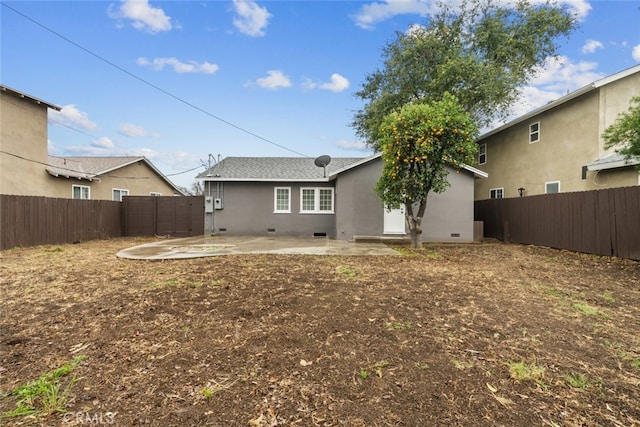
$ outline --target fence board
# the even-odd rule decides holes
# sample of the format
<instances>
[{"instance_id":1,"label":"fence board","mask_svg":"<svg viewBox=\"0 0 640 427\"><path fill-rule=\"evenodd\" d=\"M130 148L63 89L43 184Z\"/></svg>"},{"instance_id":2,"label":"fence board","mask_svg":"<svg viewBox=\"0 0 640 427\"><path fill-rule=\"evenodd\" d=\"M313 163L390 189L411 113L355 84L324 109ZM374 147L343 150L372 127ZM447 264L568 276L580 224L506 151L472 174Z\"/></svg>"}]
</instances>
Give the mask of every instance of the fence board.
<instances>
[{"instance_id":1,"label":"fence board","mask_svg":"<svg viewBox=\"0 0 640 427\"><path fill-rule=\"evenodd\" d=\"M475 221L484 221L484 236L517 243L539 245L601 255L608 255L640 260L640 186L629 187L582 192L541 195L520 198L481 200L475 202Z\"/></svg>"}]
</instances>

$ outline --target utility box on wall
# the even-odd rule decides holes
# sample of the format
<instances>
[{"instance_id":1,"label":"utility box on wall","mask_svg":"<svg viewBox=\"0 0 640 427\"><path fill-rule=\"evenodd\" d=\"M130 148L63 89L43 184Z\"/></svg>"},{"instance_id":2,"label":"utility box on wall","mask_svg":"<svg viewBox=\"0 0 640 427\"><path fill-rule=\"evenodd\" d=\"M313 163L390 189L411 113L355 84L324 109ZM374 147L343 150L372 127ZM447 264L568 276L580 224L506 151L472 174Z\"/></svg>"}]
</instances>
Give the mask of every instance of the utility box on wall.
<instances>
[{"instance_id":1,"label":"utility box on wall","mask_svg":"<svg viewBox=\"0 0 640 427\"><path fill-rule=\"evenodd\" d=\"M215 198L214 201L214 206L216 210L220 210L223 208L222 199L220 198Z\"/></svg>"},{"instance_id":2,"label":"utility box on wall","mask_svg":"<svg viewBox=\"0 0 640 427\"><path fill-rule=\"evenodd\" d=\"M205 213L213 213L214 211L214 199L211 197L205 197Z\"/></svg>"}]
</instances>

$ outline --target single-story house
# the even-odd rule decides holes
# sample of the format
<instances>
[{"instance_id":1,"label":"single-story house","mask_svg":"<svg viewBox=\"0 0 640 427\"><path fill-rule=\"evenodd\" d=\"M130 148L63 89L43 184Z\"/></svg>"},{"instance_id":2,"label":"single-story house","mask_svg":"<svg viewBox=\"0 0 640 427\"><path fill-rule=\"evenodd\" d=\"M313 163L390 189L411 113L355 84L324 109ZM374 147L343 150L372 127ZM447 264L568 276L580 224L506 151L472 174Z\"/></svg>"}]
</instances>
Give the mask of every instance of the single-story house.
<instances>
[{"instance_id":1,"label":"single-story house","mask_svg":"<svg viewBox=\"0 0 640 427\"><path fill-rule=\"evenodd\" d=\"M343 240L351 240L362 238L405 237L407 232L403 209L387 210L373 188L381 175L383 166L381 154L365 158L333 158L324 167L318 166L313 158L251 157L228 157L196 177L204 181L205 207L205 231L235 235L274 235L307 237L320 236ZM450 186L443 194L430 193L423 225L423 240L443 242L473 242L474 196L474 181L479 178L486 178L488 174L466 165L460 172L451 169L448 178Z\"/></svg>"},{"instance_id":2,"label":"single-story house","mask_svg":"<svg viewBox=\"0 0 640 427\"><path fill-rule=\"evenodd\" d=\"M48 156L48 163L44 168L51 178L48 187L49 197L84 199L96 199L122 201L122 196L164 196L185 195L182 189L175 185L144 156L66 157Z\"/></svg>"}]
</instances>

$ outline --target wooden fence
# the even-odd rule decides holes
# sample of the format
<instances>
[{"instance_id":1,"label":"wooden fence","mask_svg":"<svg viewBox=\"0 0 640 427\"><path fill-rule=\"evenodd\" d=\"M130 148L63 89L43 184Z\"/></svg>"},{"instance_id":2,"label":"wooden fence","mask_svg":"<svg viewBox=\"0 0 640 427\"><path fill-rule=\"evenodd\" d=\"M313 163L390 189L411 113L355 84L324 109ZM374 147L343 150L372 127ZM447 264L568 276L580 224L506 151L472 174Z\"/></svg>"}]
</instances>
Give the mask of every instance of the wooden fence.
<instances>
[{"instance_id":1,"label":"wooden fence","mask_svg":"<svg viewBox=\"0 0 640 427\"><path fill-rule=\"evenodd\" d=\"M0 249L6 249L18 246L31 246L43 244L59 244L96 239L105 239L122 235L121 206L119 202L100 200L79 200L26 196L0 195Z\"/></svg>"},{"instance_id":2,"label":"wooden fence","mask_svg":"<svg viewBox=\"0 0 640 427\"><path fill-rule=\"evenodd\" d=\"M184 237L204 234L204 200L203 196L175 197L131 196L125 197L123 202L100 200L78 200L28 196L0 195L0 250L21 246L25 247L46 244L60 244L99 239L105 239L124 236L140 236L169 235L175 237Z\"/></svg>"},{"instance_id":3,"label":"wooden fence","mask_svg":"<svg viewBox=\"0 0 640 427\"><path fill-rule=\"evenodd\" d=\"M484 221L484 236L510 242L539 245L587 253L640 260L640 186L582 192L553 194L504 199L479 200L475 202L475 221Z\"/></svg>"},{"instance_id":4,"label":"wooden fence","mask_svg":"<svg viewBox=\"0 0 640 427\"><path fill-rule=\"evenodd\" d=\"M129 196L123 198L123 207L124 235L129 236L169 235L175 237L184 237L200 235L204 234L204 196L167 197Z\"/></svg>"}]
</instances>

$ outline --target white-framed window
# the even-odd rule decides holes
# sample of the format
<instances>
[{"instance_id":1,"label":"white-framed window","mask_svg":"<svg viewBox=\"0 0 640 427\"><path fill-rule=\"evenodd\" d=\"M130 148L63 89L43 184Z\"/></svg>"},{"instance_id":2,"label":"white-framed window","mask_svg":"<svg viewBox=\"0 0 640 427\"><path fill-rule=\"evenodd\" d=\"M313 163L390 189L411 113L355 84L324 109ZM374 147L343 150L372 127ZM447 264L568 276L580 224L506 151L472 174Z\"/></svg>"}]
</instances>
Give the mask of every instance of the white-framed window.
<instances>
[{"instance_id":1,"label":"white-framed window","mask_svg":"<svg viewBox=\"0 0 640 427\"><path fill-rule=\"evenodd\" d=\"M291 187L274 187L274 213L291 213Z\"/></svg>"},{"instance_id":2,"label":"white-framed window","mask_svg":"<svg viewBox=\"0 0 640 427\"><path fill-rule=\"evenodd\" d=\"M488 144L484 143L478 146L478 164L482 165L486 163L487 159L487 145Z\"/></svg>"},{"instance_id":3,"label":"white-framed window","mask_svg":"<svg viewBox=\"0 0 640 427\"><path fill-rule=\"evenodd\" d=\"M545 193L547 194L560 193L560 181L553 181L549 182L545 182Z\"/></svg>"},{"instance_id":4,"label":"white-framed window","mask_svg":"<svg viewBox=\"0 0 640 427\"><path fill-rule=\"evenodd\" d=\"M334 213L334 189L331 187L318 187L314 188L301 188L300 197L300 213L325 213L330 214Z\"/></svg>"},{"instance_id":5,"label":"white-framed window","mask_svg":"<svg viewBox=\"0 0 640 427\"><path fill-rule=\"evenodd\" d=\"M500 199L504 198L504 188L492 188L494 189L490 189L490 198L493 199Z\"/></svg>"},{"instance_id":6,"label":"white-framed window","mask_svg":"<svg viewBox=\"0 0 640 427\"><path fill-rule=\"evenodd\" d=\"M115 201L122 201L122 197L124 196L128 196L129 194L129 190L127 189L118 189L114 188L113 190L112 188L112 200Z\"/></svg>"},{"instance_id":7,"label":"white-framed window","mask_svg":"<svg viewBox=\"0 0 640 427\"><path fill-rule=\"evenodd\" d=\"M529 127L529 143L535 143L539 141L540 139L540 122L532 123Z\"/></svg>"},{"instance_id":8,"label":"white-framed window","mask_svg":"<svg viewBox=\"0 0 640 427\"><path fill-rule=\"evenodd\" d=\"M162 193L158 192L150 192L149 195L151 196L155 196L157 197L162 196Z\"/></svg>"},{"instance_id":9,"label":"white-framed window","mask_svg":"<svg viewBox=\"0 0 640 427\"><path fill-rule=\"evenodd\" d=\"M90 199L90 188L89 186L77 185L72 185L72 198L75 199L82 199L86 200Z\"/></svg>"}]
</instances>

